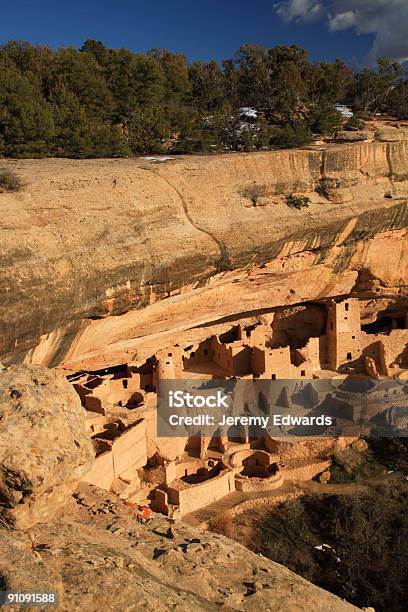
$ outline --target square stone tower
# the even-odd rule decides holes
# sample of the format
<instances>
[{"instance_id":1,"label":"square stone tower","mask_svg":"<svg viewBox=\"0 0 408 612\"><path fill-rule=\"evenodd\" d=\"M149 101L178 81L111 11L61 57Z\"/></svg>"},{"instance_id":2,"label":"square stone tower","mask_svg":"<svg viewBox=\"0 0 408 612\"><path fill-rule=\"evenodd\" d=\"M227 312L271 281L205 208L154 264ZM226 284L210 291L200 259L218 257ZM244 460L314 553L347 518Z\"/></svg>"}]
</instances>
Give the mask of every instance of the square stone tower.
<instances>
[{"instance_id":1,"label":"square stone tower","mask_svg":"<svg viewBox=\"0 0 408 612\"><path fill-rule=\"evenodd\" d=\"M327 334L328 362L331 369L336 370L341 365L350 362L359 357L360 351L359 352L361 326L359 300L352 298L339 302L331 301L328 308L327 327Z\"/></svg>"}]
</instances>

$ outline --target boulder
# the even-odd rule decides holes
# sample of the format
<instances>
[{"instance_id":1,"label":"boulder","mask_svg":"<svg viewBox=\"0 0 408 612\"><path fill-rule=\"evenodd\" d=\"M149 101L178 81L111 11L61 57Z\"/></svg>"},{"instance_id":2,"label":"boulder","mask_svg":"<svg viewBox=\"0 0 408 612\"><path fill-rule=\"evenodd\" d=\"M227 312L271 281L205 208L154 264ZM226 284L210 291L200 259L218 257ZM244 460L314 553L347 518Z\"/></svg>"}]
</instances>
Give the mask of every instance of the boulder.
<instances>
[{"instance_id":1,"label":"boulder","mask_svg":"<svg viewBox=\"0 0 408 612\"><path fill-rule=\"evenodd\" d=\"M320 474L319 478L319 482L323 484L327 484L329 482L331 478L331 474L330 470L326 470Z\"/></svg>"},{"instance_id":2,"label":"boulder","mask_svg":"<svg viewBox=\"0 0 408 612\"><path fill-rule=\"evenodd\" d=\"M336 141L341 142L348 142L350 143L355 142L359 142L373 139L373 133L368 131L340 131L336 137Z\"/></svg>"},{"instance_id":3,"label":"boulder","mask_svg":"<svg viewBox=\"0 0 408 612\"><path fill-rule=\"evenodd\" d=\"M376 132L375 137L376 140L382 142L402 142L408 140L408 129L389 128L387 129L380 130Z\"/></svg>"},{"instance_id":4,"label":"boulder","mask_svg":"<svg viewBox=\"0 0 408 612\"><path fill-rule=\"evenodd\" d=\"M85 429L85 412L76 393L62 372L28 366L13 366L0 373L0 515L7 524L18 529L25 529L37 524L50 521L72 493L81 477L91 468L94 457L92 443Z\"/></svg>"}]
</instances>

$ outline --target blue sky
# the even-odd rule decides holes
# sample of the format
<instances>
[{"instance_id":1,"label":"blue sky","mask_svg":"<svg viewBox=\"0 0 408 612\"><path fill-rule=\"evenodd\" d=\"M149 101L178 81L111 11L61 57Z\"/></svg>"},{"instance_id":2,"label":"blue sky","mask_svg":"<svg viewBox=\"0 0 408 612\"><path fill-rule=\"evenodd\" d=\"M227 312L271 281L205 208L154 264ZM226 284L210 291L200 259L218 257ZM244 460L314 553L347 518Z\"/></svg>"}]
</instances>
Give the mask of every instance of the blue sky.
<instances>
[{"instance_id":1,"label":"blue sky","mask_svg":"<svg viewBox=\"0 0 408 612\"><path fill-rule=\"evenodd\" d=\"M136 51L145 51L154 47L161 47L184 53L191 60L225 59L231 57L242 43L249 42L267 46L296 43L310 51L311 60L332 60L339 57L356 67L362 64L373 43L374 34L358 34L352 28L333 32L328 28L323 16L313 22L297 19L285 22L276 12L276 0L114 0L71 0L67 2L60 0L2 0L0 30L0 43L18 39L38 43L45 43L53 47L68 46L79 47L86 38L101 40L105 45L113 47L126 47ZM301 0L307 3L311 0Z\"/></svg>"}]
</instances>

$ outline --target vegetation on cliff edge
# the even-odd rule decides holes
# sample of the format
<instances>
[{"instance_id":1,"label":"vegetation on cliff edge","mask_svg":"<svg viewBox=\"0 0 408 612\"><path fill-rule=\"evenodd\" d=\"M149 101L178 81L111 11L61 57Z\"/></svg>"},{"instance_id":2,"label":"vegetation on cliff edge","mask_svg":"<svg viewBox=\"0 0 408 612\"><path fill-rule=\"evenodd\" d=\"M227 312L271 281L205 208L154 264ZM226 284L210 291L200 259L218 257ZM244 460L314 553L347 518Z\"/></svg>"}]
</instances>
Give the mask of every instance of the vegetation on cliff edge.
<instances>
[{"instance_id":1,"label":"vegetation on cliff edge","mask_svg":"<svg viewBox=\"0 0 408 612\"><path fill-rule=\"evenodd\" d=\"M340 60L330 63L310 63L306 51L297 46L266 48L250 44L243 45L232 59L227 59L220 66L216 61L188 63L183 55L162 49L154 49L142 54L123 49L109 49L100 42L88 39L80 50L69 48L54 50L44 45L34 46L26 42L14 41L0 47L0 156L19 157L65 156L76 157L97 157L169 152L178 153L298 147L310 143L314 134L331 135L345 123L333 104L341 101L367 113L388 112L399 118L408 118L408 85L403 69L399 64L387 59L379 60L378 70L364 70L355 74ZM357 122L352 120L349 129L355 129Z\"/></svg>"}]
</instances>

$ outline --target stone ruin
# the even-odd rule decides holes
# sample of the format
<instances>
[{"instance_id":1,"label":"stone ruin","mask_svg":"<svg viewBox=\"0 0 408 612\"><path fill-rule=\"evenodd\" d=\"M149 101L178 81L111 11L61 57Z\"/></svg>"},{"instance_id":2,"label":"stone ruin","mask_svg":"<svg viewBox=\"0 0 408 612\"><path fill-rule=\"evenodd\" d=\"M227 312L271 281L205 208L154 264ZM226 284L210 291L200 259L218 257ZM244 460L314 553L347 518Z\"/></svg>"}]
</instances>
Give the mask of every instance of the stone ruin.
<instances>
[{"instance_id":1,"label":"stone ruin","mask_svg":"<svg viewBox=\"0 0 408 612\"><path fill-rule=\"evenodd\" d=\"M405 381L408 367L408 318L391 319L361 327L360 306L358 299L348 298L305 309L286 318L277 314L250 327L237 324L225 333L212 336L196 345L166 347L141 364L133 363L92 373L82 373L69 377L86 411L86 426L94 445L96 456L92 469L82 480L113 492L123 498L149 505L155 510L171 516L183 516L207 506L234 491L268 490L280 487L285 478L311 478L327 466L327 462L316 461L317 451L333 445L333 440L322 440L315 446L309 441L276 440L266 434L259 438L248 428L243 427L238 438L227 431L215 432L212 437L190 438L159 438L156 431L157 390L160 379L206 380L219 379L278 380L282 379L330 381L357 374L380 380L385 377ZM360 416L349 392L337 386L335 396L350 406L345 417L356 423ZM378 390L378 411L390 410L398 398L386 403L388 380L383 380Z\"/></svg>"}]
</instances>

